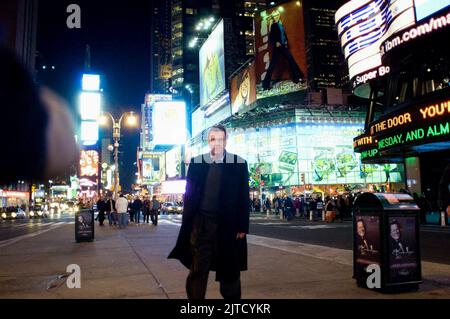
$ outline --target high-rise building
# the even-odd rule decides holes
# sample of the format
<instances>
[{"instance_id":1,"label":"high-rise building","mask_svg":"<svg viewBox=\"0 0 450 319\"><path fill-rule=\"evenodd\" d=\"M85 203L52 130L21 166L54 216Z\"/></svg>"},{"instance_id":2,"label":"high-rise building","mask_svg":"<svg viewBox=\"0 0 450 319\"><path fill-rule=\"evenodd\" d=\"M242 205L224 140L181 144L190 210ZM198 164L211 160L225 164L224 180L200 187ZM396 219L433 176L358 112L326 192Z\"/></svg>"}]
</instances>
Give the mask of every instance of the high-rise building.
<instances>
[{"instance_id":1,"label":"high-rise building","mask_svg":"<svg viewBox=\"0 0 450 319\"><path fill-rule=\"evenodd\" d=\"M151 76L150 93L167 93L169 90L172 71L171 40L172 35L171 28L171 1L161 1L153 0L152 5L151 32L152 37L151 44Z\"/></svg>"},{"instance_id":2,"label":"high-rise building","mask_svg":"<svg viewBox=\"0 0 450 319\"><path fill-rule=\"evenodd\" d=\"M345 87L348 83L348 72L345 68L344 58L340 48L334 21L334 17L337 10L343 1L313 0L303 0L305 24L305 41L307 57L308 79L308 86L313 90L318 90L324 88L336 87L340 88Z\"/></svg>"},{"instance_id":3,"label":"high-rise building","mask_svg":"<svg viewBox=\"0 0 450 319\"><path fill-rule=\"evenodd\" d=\"M12 50L15 51L18 57L24 66L30 70L34 70L36 43L37 17L38 9L38 0L12 0L8 1L0 1L0 45L3 45Z\"/></svg>"}]
</instances>

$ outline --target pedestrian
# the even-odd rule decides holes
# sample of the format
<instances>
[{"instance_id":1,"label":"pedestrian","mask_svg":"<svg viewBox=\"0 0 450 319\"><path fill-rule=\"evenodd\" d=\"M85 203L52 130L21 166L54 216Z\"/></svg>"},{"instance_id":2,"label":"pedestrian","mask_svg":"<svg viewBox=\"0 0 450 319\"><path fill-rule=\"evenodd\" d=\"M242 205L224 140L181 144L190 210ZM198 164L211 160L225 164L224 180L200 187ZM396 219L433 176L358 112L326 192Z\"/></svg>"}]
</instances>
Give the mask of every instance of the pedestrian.
<instances>
[{"instance_id":1,"label":"pedestrian","mask_svg":"<svg viewBox=\"0 0 450 319\"><path fill-rule=\"evenodd\" d=\"M225 127L217 125L211 128L208 133L208 142L210 149L210 153L198 156L192 159L188 170L183 219L176 245L168 257L179 259L183 265L190 269L186 282L186 290L188 299L205 299L209 270L216 271L216 281L220 281L220 293L224 299L241 299L241 289L240 272L247 270L247 242L246 237L249 227L249 187L248 183L249 175L247 162L238 156L226 151L227 135ZM227 197L226 201L220 200Z\"/></svg>"},{"instance_id":2,"label":"pedestrian","mask_svg":"<svg viewBox=\"0 0 450 319\"><path fill-rule=\"evenodd\" d=\"M267 196L265 203L266 209L269 213L270 215L271 213L271 202L269 198Z\"/></svg>"},{"instance_id":3,"label":"pedestrian","mask_svg":"<svg viewBox=\"0 0 450 319\"><path fill-rule=\"evenodd\" d=\"M161 207L161 203L157 200L156 196L154 195L150 204L151 210L150 212L151 216L151 221L154 226L157 226L158 222L158 217L159 211Z\"/></svg>"},{"instance_id":4,"label":"pedestrian","mask_svg":"<svg viewBox=\"0 0 450 319\"><path fill-rule=\"evenodd\" d=\"M123 194L120 194L120 196L117 200L115 206L119 219L119 228L123 228L125 229L127 227L128 217L127 211L128 207L128 202L126 198L125 198Z\"/></svg>"},{"instance_id":5,"label":"pedestrian","mask_svg":"<svg viewBox=\"0 0 450 319\"><path fill-rule=\"evenodd\" d=\"M132 209L133 210L135 219L135 223L140 224L140 217L143 205L143 204L139 196L136 196L134 202L133 200Z\"/></svg>"},{"instance_id":6,"label":"pedestrian","mask_svg":"<svg viewBox=\"0 0 450 319\"><path fill-rule=\"evenodd\" d=\"M109 226L116 225L115 210L115 202L112 198L112 196L109 196L105 206L106 214L108 218Z\"/></svg>"},{"instance_id":7,"label":"pedestrian","mask_svg":"<svg viewBox=\"0 0 450 319\"><path fill-rule=\"evenodd\" d=\"M97 200L98 218L99 224L100 226L104 226L103 223L105 219L105 215L107 203L105 199L101 196L100 195L98 202Z\"/></svg>"},{"instance_id":8,"label":"pedestrian","mask_svg":"<svg viewBox=\"0 0 450 319\"><path fill-rule=\"evenodd\" d=\"M151 204L148 196L146 196L143 202L143 222L148 224L149 223Z\"/></svg>"},{"instance_id":9,"label":"pedestrian","mask_svg":"<svg viewBox=\"0 0 450 319\"><path fill-rule=\"evenodd\" d=\"M284 214L284 218L289 221L292 219L293 202L289 196L285 195L284 202L283 200Z\"/></svg>"}]
</instances>

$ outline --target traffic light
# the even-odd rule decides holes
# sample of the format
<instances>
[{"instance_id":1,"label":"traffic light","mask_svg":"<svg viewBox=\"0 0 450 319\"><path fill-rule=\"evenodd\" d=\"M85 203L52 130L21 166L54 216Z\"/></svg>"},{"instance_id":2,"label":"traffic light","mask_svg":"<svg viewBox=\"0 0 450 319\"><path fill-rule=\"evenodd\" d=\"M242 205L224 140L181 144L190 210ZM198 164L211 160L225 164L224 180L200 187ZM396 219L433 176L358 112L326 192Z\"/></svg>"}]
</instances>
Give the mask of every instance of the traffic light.
<instances>
[{"instance_id":1,"label":"traffic light","mask_svg":"<svg viewBox=\"0 0 450 319\"><path fill-rule=\"evenodd\" d=\"M301 173L301 181L304 185L305 183L305 173Z\"/></svg>"}]
</instances>

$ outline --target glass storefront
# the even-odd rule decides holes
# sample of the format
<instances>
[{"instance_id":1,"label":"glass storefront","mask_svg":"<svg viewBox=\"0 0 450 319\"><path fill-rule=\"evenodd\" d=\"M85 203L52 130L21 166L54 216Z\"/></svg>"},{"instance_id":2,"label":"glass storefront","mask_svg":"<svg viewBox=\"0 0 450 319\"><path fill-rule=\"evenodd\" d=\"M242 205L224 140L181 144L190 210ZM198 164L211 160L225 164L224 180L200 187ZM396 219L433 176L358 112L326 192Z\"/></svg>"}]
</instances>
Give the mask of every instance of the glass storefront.
<instances>
[{"instance_id":1,"label":"glass storefront","mask_svg":"<svg viewBox=\"0 0 450 319\"><path fill-rule=\"evenodd\" d=\"M364 124L348 123L292 123L278 126L257 128L228 128L229 136L227 146L229 152L237 154L247 160L249 167L251 183L253 187L258 187L261 180L264 188L288 187L306 184L313 189L312 185L325 189L330 185L343 185L367 187L371 184L379 185L384 184L389 184L397 186L397 190L404 187L404 164L394 164L366 165L361 163L360 154L353 152L353 138L358 135ZM206 141L201 141L191 146L193 156L208 152L208 146Z\"/></svg>"}]
</instances>

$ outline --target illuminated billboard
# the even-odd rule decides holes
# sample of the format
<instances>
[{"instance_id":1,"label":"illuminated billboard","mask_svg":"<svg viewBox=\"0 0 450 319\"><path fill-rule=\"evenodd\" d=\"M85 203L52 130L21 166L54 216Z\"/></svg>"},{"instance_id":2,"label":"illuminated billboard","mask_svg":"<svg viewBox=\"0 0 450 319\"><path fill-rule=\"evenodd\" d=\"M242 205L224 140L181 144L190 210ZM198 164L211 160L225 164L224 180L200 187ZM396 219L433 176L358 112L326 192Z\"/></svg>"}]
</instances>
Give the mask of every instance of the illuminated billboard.
<instances>
[{"instance_id":1,"label":"illuminated billboard","mask_svg":"<svg viewBox=\"0 0 450 319\"><path fill-rule=\"evenodd\" d=\"M450 6L450 0L415 0L415 5L417 21L419 21L449 6Z\"/></svg>"},{"instance_id":2,"label":"illuminated billboard","mask_svg":"<svg viewBox=\"0 0 450 319\"><path fill-rule=\"evenodd\" d=\"M97 151L93 150L83 150L81 151L80 162L80 176L83 177L87 177L98 176L99 166L99 155Z\"/></svg>"},{"instance_id":3,"label":"illuminated billboard","mask_svg":"<svg viewBox=\"0 0 450 319\"><path fill-rule=\"evenodd\" d=\"M83 74L82 81L82 90L87 91L99 91L100 89L100 76L95 74Z\"/></svg>"},{"instance_id":4,"label":"illuminated billboard","mask_svg":"<svg viewBox=\"0 0 450 319\"><path fill-rule=\"evenodd\" d=\"M430 20L421 25L416 22L431 16L449 6L450 0L363 0L352 0L341 7L336 13L335 17L340 43L349 67L349 75L355 88L381 76L388 74L390 69L382 64L382 55L393 48L409 41L450 25L445 16ZM402 36L391 37L402 32Z\"/></svg>"},{"instance_id":5,"label":"illuminated billboard","mask_svg":"<svg viewBox=\"0 0 450 319\"><path fill-rule=\"evenodd\" d=\"M155 102L152 113L153 141L154 145L178 145L185 144L187 138L186 123L186 106L184 101L164 101L162 102Z\"/></svg>"},{"instance_id":6,"label":"illuminated billboard","mask_svg":"<svg viewBox=\"0 0 450 319\"><path fill-rule=\"evenodd\" d=\"M166 153L166 173L168 178L178 177L181 176L181 163L182 165L181 149L180 147L176 147L171 150L167 152Z\"/></svg>"},{"instance_id":7,"label":"illuminated billboard","mask_svg":"<svg viewBox=\"0 0 450 319\"><path fill-rule=\"evenodd\" d=\"M163 160L164 156L163 153L153 152L144 152L142 162L142 172L144 183L157 183L163 180L165 173Z\"/></svg>"},{"instance_id":8,"label":"illuminated billboard","mask_svg":"<svg viewBox=\"0 0 450 319\"><path fill-rule=\"evenodd\" d=\"M99 126L97 121L82 121L81 124L81 139L84 145L91 145L96 144L99 138Z\"/></svg>"},{"instance_id":9,"label":"illuminated billboard","mask_svg":"<svg viewBox=\"0 0 450 319\"><path fill-rule=\"evenodd\" d=\"M236 76L231 80L231 94L232 114L244 111L243 110L247 107L256 101L256 81L255 64L252 64L243 70Z\"/></svg>"},{"instance_id":10,"label":"illuminated billboard","mask_svg":"<svg viewBox=\"0 0 450 319\"><path fill-rule=\"evenodd\" d=\"M166 181L162 183L161 194L184 194L186 189L186 180L178 180L176 181Z\"/></svg>"},{"instance_id":11,"label":"illuminated billboard","mask_svg":"<svg viewBox=\"0 0 450 319\"><path fill-rule=\"evenodd\" d=\"M307 68L304 27L304 21L302 5L301 1L293 1L262 11L255 16L255 34L256 56L256 83L262 83L266 87L270 86L271 82L279 82L285 80L293 80L294 82L307 75Z\"/></svg>"},{"instance_id":12,"label":"illuminated billboard","mask_svg":"<svg viewBox=\"0 0 450 319\"><path fill-rule=\"evenodd\" d=\"M224 47L224 22L222 19L214 29L200 49L199 55L200 87L200 105L202 106L206 105L226 89L225 74Z\"/></svg>"},{"instance_id":13,"label":"illuminated billboard","mask_svg":"<svg viewBox=\"0 0 450 319\"><path fill-rule=\"evenodd\" d=\"M413 0L380 0L368 1L352 0L340 8L336 13L335 19L341 46L348 64L350 78L353 82L353 87L356 87L385 74L389 73L389 68L382 65L380 47L385 38L389 35L411 26L415 23Z\"/></svg>"},{"instance_id":14,"label":"illuminated billboard","mask_svg":"<svg viewBox=\"0 0 450 319\"><path fill-rule=\"evenodd\" d=\"M258 180L256 172L259 171L265 187L294 186L303 184L300 177L304 173L306 183L315 185L352 184L364 185L368 183L384 183L388 181L392 183L400 183L404 181L404 168L401 164L367 165L361 163L361 155L353 151L353 139L363 127L363 124L323 123L314 124L302 123L294 124L266 127L255 129L228 129L229 136L227 146L229 152L237 154L248 161L250 177L252 186L257 186ZM193 156L209 150L206 144L204 148L197 149L193 148Z\"/></svg>"},{"instance_id":15,"label":"illuminated billboard","mask_svg":"<svg viewBox=\"0 0 450 319\"><path fill-rule=\"evenodd\" d=\"M98 120L101 110L101 94L93 92L83 92L80 96L80 111L82 120Z\"/></svg>"}]
</instances>

